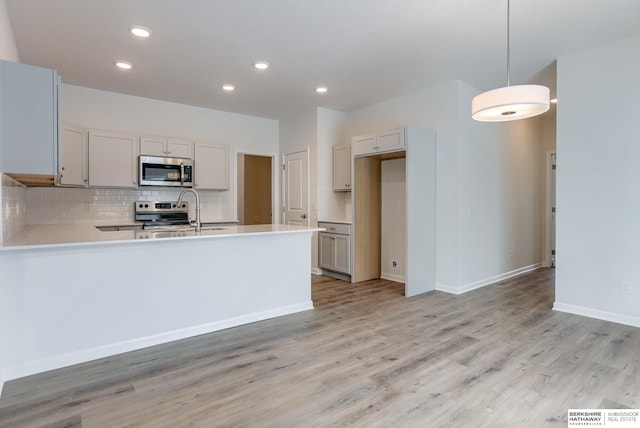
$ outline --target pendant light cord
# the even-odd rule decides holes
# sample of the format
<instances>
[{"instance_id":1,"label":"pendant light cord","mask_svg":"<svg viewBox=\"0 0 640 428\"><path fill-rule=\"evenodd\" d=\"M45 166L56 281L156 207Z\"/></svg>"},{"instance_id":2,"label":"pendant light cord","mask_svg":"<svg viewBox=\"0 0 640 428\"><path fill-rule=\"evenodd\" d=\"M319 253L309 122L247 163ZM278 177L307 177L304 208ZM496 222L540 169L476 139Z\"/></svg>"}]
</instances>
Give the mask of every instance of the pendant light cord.
<instances>
[{"instance_id":1,"label":"pendant light cord","mask_svg":"<svg viewBox=\"0 0 640 428\"><path fill-rule=\"evenodd\" d=\"M510 86L510 0L507 0L507 57L506 55L507 61L507 87Z\"/></svg>"}]
</instances>

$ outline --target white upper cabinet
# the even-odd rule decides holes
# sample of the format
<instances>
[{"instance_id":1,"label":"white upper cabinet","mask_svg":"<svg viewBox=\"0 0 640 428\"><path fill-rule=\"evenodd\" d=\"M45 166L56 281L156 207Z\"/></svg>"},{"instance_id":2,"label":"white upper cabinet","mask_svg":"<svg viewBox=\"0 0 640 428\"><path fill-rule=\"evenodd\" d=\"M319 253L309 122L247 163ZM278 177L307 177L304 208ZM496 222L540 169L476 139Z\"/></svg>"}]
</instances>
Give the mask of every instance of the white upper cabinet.
<instances>
[{"instance_id":1,"label":"white upper cabinet","mask_svg":"<svg viewBox=\"0 0 640 428\"><path fill-rule=\"evenodd\" d=\"M56 71L24 64L0 61L0 151L0 171L8 173L56 175L57 165L59 79Z\"/></svg>"},{"instance_id":2,"label":"white upper cabinet","mask_svg":"<svg viewBox=\"0 0 640 428\"><path fill-rule=\"evenodd\" d=\"M114 187L133 188L137 187L138 182L137 178L139 146L137 136L116 133L111 131L100 131L90 130L89 135L89 185L93 187Z\"/></svg>"},{"instance_id":3,"label":"white upper cabinet","mask_svg":"<svg viewBox=\"0 0 640 428\"><path fill-rule=\"evenodd\" d=\"M193 159L193 151L194 143L190 141L164 138L162 137L141 137L140 142L140 154L145 155L169 157L189 158Z\"/></svg>"},{"instance_id":4,"label":"white upper cabinet","mask_svg":"<svg viewBox=\"0 0 640 428\"><path fill-rule=\"evenodd\" d=\"M369 134L361 136L352 137L352 148L354 157L371 155L373 154L400 151L405 150L405 128L399 128L376 134Z\"/></svg>"},{"instance_id":5,"label":"white upper cabinet","mask_svg":"<svg viewBox=\"0 0 640 428\"><path fill-rule=\"evenodd\" d=\"M344 145L337 145L333 147L333 191L351 191L351 146L346 144Z\"/></svg>"},{"instance_id":6,"label":"white upper cabinet","mask_svg":"<svg viewBox=\"0 0 640 428\"><path fill-rule=\"evenodd\" d=\"M150 137L141 137L140 142L140 155L159 156L166 156L167 148L167 141L166 139Z\"/></svg>"},{"instance_id":7,"label":"white upper cabinet","mask_svg":"<svg viewBox=\"0 0 640 428\"><path fill-rule=\"evenodd\" d=\"M377 148L377 152L384 152L397 151L404 150L405 146L405 137L404 128L400 128L377 134L377 141L378 143Z\"/></svg>"},{"instance_id":8,"label":"white upper cabinet","mask_svg":"<svg viewBox=\"0 0 640 428\"><path fill-rule=\"evenodd\" d=\"M361 136L353 137L352 142L352 147L353 157L357 156L374 153L376 152L377 143L376 134L366 135Z\"/></svg>"},{"instance_id":9,"label":"white upper cabinet","mask_svg":"<svg viewBox=\"0 0 640 428\"><path fill-rule=\"evenodd\" d=\"M195 180L194 187L198 189L225 190L229 190L229 146L223 145L196 142L195 147L194 160Z\"/></svg>"},{"instance_id":10,"label":"white upper cabinet","mask_svg":"<svg viewBox=\"0 0 640 428\"><path fill-rule=\"evenodd\" d=\"M88 133L86 130L62 123L60 135L59 154L59 167L57 184L61 186L77 186L86 187L88 183Z\"/></svg>"}]
</instances>

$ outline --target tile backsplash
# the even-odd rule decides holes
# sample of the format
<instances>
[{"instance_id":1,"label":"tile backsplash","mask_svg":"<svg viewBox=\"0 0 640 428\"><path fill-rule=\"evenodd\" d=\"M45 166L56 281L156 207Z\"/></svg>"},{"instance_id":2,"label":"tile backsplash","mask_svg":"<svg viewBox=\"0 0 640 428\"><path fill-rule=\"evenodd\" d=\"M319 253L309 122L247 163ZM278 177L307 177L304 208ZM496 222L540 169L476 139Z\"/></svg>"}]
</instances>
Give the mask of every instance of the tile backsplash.
<instances>
[{"instance_id":1,"label":"tile backsplash","mask_svg":"<svg viewBox=\"0 0 640 428\"><path fill-rule=\"evenodd\" d=\"M0 242L10 240L24 225L39 224L66 224L70 223L111 224L125 224L134 222L134 202L139 200L154 201L173 201L178 199L180 190L159 188L139 189L122 189L64 188L56 187L44 188L26 187L1 173L2 179L2 187L0 192L2 201L2 226L0 230ZM231 191L200 191L201 207L201 217L203 221L237 221L236 201ZM186 195L184 199L190 203L190 217L195 219L195 203L193 195Z\"/></svg>"},{"instance_id":2,"label":"tile backsplash","mask_svg":"<svg viewBox=\"0 0 640 428\"><path fill-rule=\"evenodd\" d=\"M1 191L2 199L2 222L1 227L0 242L10 240L27 222L27 190L24 185L19 183L8 176L1 174L2 187Z\"/></svg>"},{"instance_id":3,"label":"tile backsplash","mask_svg":"<svg viewBox=\"0 0 640 428\"><path fill-rule=\"evenodd\" d=\"M107 224L126 224L134 221L134 202L139 200L154 201L176 201L181 191L172 189L141 190L137 189L96 189L74 188L27 188L27 203L28 207L27 224L53 224L76 223ZM201 207L201 216L204 221L236 221L236 210L231 208L234 204L234 200L228 201L231 192L200 191ZM187 195L184 199L190 203L190 217L195 219L195 203L192 195Z\"/></svg>"}]
</instances>

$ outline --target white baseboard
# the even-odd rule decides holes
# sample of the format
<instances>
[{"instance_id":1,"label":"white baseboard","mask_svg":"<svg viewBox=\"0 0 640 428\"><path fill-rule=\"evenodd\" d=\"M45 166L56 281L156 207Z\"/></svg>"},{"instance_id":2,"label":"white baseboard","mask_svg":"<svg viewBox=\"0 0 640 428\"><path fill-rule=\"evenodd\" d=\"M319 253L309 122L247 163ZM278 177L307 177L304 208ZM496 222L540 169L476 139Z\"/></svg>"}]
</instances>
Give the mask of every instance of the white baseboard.
<instances>
[{"instance_id":1,"label":"white baseboard","mask_svg":"<svg viewBox=\"0 0 640 428\"><path fill-rule=\"evenodd\" d=\"M313 301L291 305L223 320L201 325L121 342L52 357L36 361L27 362L18 366L0 368L0 373L2 384L7 381L43 372L73 365L111 356L148 347L166 343L199 335L213 332L268 319L313 309Z\"/></svg>"},{"instance_id":2,"label":"white baseboard","mask_svg":"<svg viewBox=\"0 0 640 428\"><path fill-rule=\"evenodd\" d=\"M381 278L383 279L401 283L406 283L406 279L405 276L397 275L383 272L382 274L381 272Z\"/></svg>"},{"instance_id":3,"label":"white baseboard","mask_svg":"<svg viewBox=\"0 0 640 428\"><path fill-rule=\"evenodd\" d=\"M590 308L574 305L562 303L556 301L553 305L553 310L587 317L635 327L640 327L640 318Z\"/></svg>"},{"instance_id":4,"label":"white baseboard","mask_svg":"<svg viewBox=\"0 0 640 428\"><path fill-rule=\"evenodd\" d=\"M315 275L323 275L323 270L320 268L316 267L312 267L311 269L311 273Z\"/></svg>"},{"instance_id":5,"label":"white baseboard","mask_svg":"<svg viewBox=\"0 0 640 428\"><path fill-rule=\"evenodd\" d=\"M533 271L542 267L542 263L537 263L535 264L516 269L512 271L501 274L475 282L459 286L453 286L441 283L436 283L436 290L458 295L507 279L519 275Z\"/></svg>"}]
</instances>

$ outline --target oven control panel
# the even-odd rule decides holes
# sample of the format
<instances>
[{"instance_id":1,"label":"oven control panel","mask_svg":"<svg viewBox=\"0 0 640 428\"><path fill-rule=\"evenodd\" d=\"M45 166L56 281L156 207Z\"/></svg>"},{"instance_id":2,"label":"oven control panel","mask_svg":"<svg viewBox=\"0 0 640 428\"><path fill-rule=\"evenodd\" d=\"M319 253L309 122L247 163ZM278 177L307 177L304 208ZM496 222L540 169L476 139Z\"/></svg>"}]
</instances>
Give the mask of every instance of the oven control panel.
<instances>
[{"instance_id":1,"label":"oven control panel","mask_svg":"<svg viewBox=\"0 0 640 428\"><path fill-rule=\"evenodd\" d=\"M135 209L136 213L181 213L188 212L188 202L182 202L179 207L176 201L135 201Z\"/></svg>"}]
</instances>

